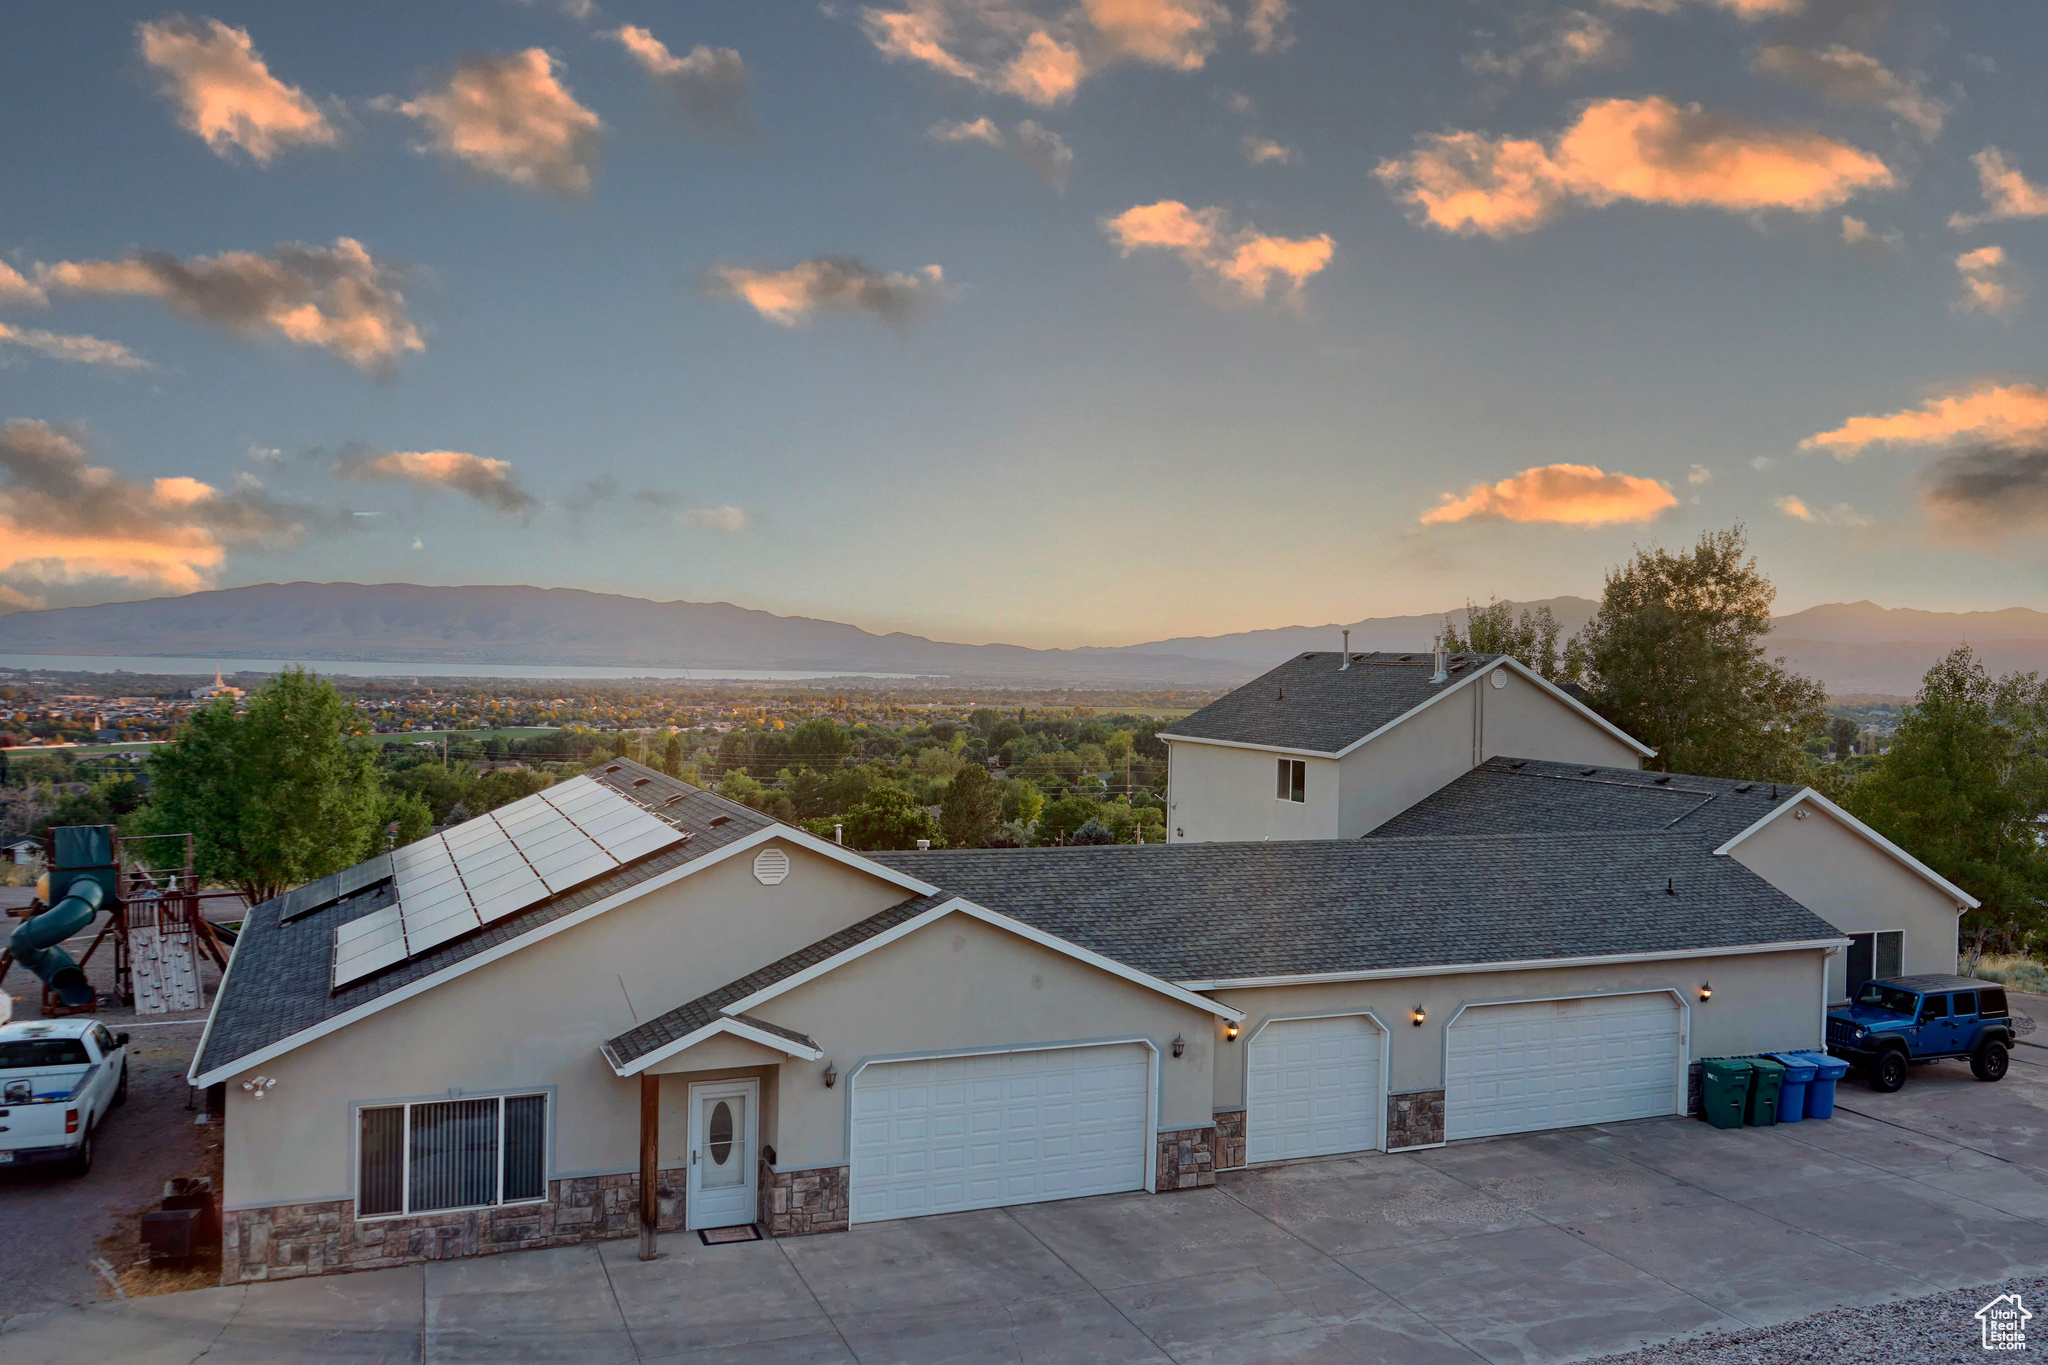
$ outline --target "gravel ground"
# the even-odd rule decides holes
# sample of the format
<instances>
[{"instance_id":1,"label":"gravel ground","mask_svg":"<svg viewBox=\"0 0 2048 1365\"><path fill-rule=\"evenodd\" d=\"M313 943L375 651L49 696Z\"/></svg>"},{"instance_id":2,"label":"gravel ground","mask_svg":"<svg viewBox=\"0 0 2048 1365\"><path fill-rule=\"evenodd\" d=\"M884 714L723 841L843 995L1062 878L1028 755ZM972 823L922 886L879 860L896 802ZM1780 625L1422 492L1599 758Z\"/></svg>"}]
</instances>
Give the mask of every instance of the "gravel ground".
<instances>
[{"instance_id":1,"label":"gravel ground","mask_svg":"<svg viewBox=\"0 0 2048 1365\"><path fill-rule=\"evenodd\" d=\"M1834 1310L1791 1323L1736 1333L1713 1334L1603 1358L1585 1365L1783 1365L1787 1362L1824 1362L1828 1365L1932 1365L2020 1357L2020 1353L1986 1353L1975 1313L2002 1293L2018 1292L2039 1317L2048 1301L2048 1277L2029 1277L1859 1308ZM2048 1348L2048 1330L2032 1332L2026 1356Z\"/></svg>"}]
</instances>

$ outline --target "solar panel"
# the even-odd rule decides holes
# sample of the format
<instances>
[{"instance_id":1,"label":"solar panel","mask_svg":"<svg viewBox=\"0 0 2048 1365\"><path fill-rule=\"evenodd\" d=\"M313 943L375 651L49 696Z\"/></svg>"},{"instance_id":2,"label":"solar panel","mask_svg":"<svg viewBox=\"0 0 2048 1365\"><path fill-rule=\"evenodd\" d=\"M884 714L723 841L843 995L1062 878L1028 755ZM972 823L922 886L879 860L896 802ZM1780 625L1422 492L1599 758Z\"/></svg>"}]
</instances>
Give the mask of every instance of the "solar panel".
<instances>
[{"instance_id":1,"label":"solar panel","mask_svg":"<svg viewBox=\"0 0 2048 1365\"><path fill-rule=\"evenodd\" d=\"M336 988L404 960L408 955L399 908L393 905L336 928L333 984Z\"/></svg>"},{"instance_id":2,"label":"solar panel","mask_svg":"<svg viewBox=\"0 0 2048 1365\"><path fill-rule=\"evenodd\" d=\"M384 853L337 874L337 898L347 897L393 876L391 854Z\"/></svg>"}]
</instances>

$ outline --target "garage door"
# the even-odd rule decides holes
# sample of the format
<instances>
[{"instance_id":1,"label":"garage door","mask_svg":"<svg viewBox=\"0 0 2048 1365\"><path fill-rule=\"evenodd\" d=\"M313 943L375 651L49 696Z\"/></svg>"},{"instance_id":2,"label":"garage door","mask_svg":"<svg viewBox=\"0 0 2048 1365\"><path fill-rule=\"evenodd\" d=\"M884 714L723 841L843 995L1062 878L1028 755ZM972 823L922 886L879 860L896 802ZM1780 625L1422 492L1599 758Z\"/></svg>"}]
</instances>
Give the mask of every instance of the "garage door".
<instances>
[{"instance_id":1,"label":"garage door","mask_svg":"<svg viewBox=\"0 0 2048 1365\"><path fill-rule=\"evenodd\" d=\"M1474 1007L1466 1009L1449 1028L1445 1114L1448 1140L1666 1115L1678 1110L1681 1023L1678 1004L1670 994L1657 993Z\"/></svg>"},{"instance_id":2,"label":"garage door","mask_svg":"<svg viewBox=\"0 0 2048 1365\"><path fill-rule=\"evenodd\" d=\"M1259 1029L1248 1055L1246 1134L1248 1163L1368 1150L1378 1145L1383 1098L1381 1092L1382 1034L1372 1021L1360 1015L1329 1018L1269 1022Z\"/></svg>"},{"instance_id":3,"label":"garage door","mask_svg":"<svg viewBox=\"0 0 2048 1365\"><path fill-rule=\"evenodd\" d=\"M865 1067L853 1081L850 1216L854 1223L1143 1189L1149 1160L1147 1048L1137 1045L1109 1045L878 1064Z\"/></svg>"}]
</instances>

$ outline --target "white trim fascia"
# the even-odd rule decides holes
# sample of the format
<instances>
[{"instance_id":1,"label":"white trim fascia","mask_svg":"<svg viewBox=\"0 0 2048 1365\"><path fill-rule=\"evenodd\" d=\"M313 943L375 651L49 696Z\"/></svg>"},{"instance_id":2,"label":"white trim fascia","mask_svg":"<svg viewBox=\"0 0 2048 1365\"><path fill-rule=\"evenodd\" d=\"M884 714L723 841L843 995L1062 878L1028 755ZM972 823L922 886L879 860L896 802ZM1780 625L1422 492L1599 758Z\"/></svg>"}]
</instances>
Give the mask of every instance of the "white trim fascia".
<instances>
[{"instance_id":1,"label":"white trim fascia","mask_svg":"<svg viewBox=\"0 0 2048 1365\"><path fill-rule=\"evenodd\" d=\"M775 983L725 1007L731 1013L749 1013L782 994L919 929L946 914L958 912L1203 1011L1233 1021L1242 1021L1245 1014L1176 984L1151 975L962 898L957 897L839 953L833 957Z\"/></svg>"},{"instance_id":2,"label":"white trim fascia","mask_svg":"<svg viewBox=\"0 0 2048 1365\"><path fill-rule=\"evenodd\" d=\"M839 859L906 888L926 885L788 827L776 823L658 875L629 886L598 902L540 926L522 936L466 958L432 974L285 1037L198 1076L188 1075L189 1084L205 1086L266 1062L569 929L776 838L813 842ZM225 990L217 989L215 1007L217 1012ZM204 1055L204 1042L192 1066Z\"/></svg>"},{"instance_id":3,"label":"white trim fascia","mask_svg":"<svg viewBox=\"0 0 2048 1365\"><path fill-rule=\"evenodd\" d=\"M1161 732L1155 737L1163 741L1190 742L1314 757L1341 759L1451 695L1500 668L1507 667L1535 684L1543 691L1635 750L1646 759L1658 752L1599 716L1588 707L1510 656L1500 656L1356 740L1335 751L1314 750L1213 739Z\"/></svg>"},{"instance_id":4,"label":"white trim fascia","mask_svg":"<svg viewBox=\"0 0 2048 1365\"><path fill-rule=\"evenodd\" d=\"M228 962L216 987L213 1007L208 1013L202 1035L188 1068L187 1077L188 1086L203 1084L196 1074L200 1059L205 1056L212 1029L236 962L242 935L238 933L235 942L230 945ZM243 922L243 929L248 928L246 915Z\"/></svg>"},{"instance_id":5,"label":"white trim fascia","mask_svg":"<svg viewBox=\"0 0 2048 1365\"><path fill-rule=\"evenodd\" d=\"M631 1063L621 1067L607 1043L599 1050L618 1076L627 1077L639 1074L656 1063L722 1034L729 1034L799 1059L815 1061L825 1057L822 1049L804 1044L728 1015L717 1018L675 1041L641 1056Z\"/></svg>"},{"instance_id":6,"label":"white trim fascia","mask_svg":"<svg viewBox=\"0 0 2048 1365\"><path fill-rule=\"evenodd\" d=\"M901 887L921 896L935 894L940 888L878 862L864 857L857 852L793 826L778 823L769 827L758 836L752 836L729 847L737 847L740 842L750 847L769 838L780 838Z\"/></svg>"},{"instance_id":7,"label":"white trim fascia","mask_svg":"<svg viewBox=\"0 0 2048 1365\"><path fill-rule=\"evenodd\" d=\"M1450 964L1415 967L1178 982L1186 990L1205 991L1308 985L1434 976L1617 965L1805 950L1831 949L1847 944L1846 937L1640 953L1467 964Z\"/></svg>"},{"instance_id":8,"label":"white trim fascia","mask_svg":"<svg viewBox=\"0 0 2048 1365\"><path fill-rule=\"evenodd\" d=\"M1968 909L1980 908L1980 901L1952 883L1877 831L1811 787L1805 787L1783 804L1759 819L1714 850L1715 855L1729 855L1736 847L1793 808L1810 801L1871 843Z\"/></svg>"}]
</instances>

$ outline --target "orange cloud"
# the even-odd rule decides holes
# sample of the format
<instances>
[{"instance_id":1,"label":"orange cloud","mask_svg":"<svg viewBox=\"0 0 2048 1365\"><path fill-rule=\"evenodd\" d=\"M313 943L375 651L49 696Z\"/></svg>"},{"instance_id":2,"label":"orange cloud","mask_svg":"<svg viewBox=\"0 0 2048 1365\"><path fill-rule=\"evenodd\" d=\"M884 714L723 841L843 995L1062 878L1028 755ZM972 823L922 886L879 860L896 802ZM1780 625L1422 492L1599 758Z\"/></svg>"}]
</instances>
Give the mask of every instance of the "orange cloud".
<instances>
[{"instance_id":1,"label":"orange cloud","mask_svg":"<svg viewBox=\"0 0 2048 1365\"><path fill-rule=\"evenodd\" d=\"M362 482L403 482L419 487L461 493L495 510L516 513L531 511L538 502L515 482L509 461L454 451L379 452L360 448L344 452L335 462L335 472L341 477Z\"/></svg>"},{"instance_id":2,"label":"orange cloud","mask_svg":"<svg viewBox=\"0 0 2048 1365\"><path fill-rule=\"evenodd\" d=\"M208 587L232 544L284 544L305 533L311 513L272 499L247 475L228 493L186 476L160 478L146 484L129 480L110 469L91 465L76 436L41 421L16 419L0 429L0 590L32 605L40 603L42 591L58 585L109 579L181 593Z\"/></svg>"},{"instance_id":3,"label":"orange cloud","mask_svg":"<svg viewBox=\"0 0 2048 1365\"><path fill-rule=\"evenodd\" d=\"M29 350L53 359L120 369L149 369L148 363L119 343L84 335L65 335L38 329L22 329L0 322L0 344Z\"/></svg>"},{"instance_id":4,"label":"orange cloud","mask_svg":"<svg viewBox=\"0 0 2048 1365\"><path fill-rule=\"evenodd\" d=\"M398 272L373 260L360 242L343 236L330 249L285 242L270 256L236 251L181 261L165 253L144 252L119 260L56 263L36 266L36 284L44 289L85 293L141 295L160 299L176 311L245 336L272 334L293 344L326 350L367 373L388 374L404 352L424 350L424 341L406 313L403 297L395 287Z\"/></svg>"},{"instance_id":5,"label":"orange cloud","mask_svg":"<svg viewBox=\"0 0 2048 1365\"><path fill-rule=\"evenodd\" d=\"M1124 256L1145 248L1173 251L1199 276L1206 275L1251 301L1268 297L1274 285L1283 283L1286 296L1298 298L1307 279L1325 268L1333 257L1334 243L1327 234L1295 239L1259 234L1253 226L1235 229L1223 208L1191 209L1181 201L1162 201L1156 204L1137 206L1103 221L1104 230L1118 242Z\"/></svg>"},{"instance_id":6,"label":"orange cloud","mask_svg":"<svg viewBox=\"0 0 2048 1365\"><path fill-rule=\"evenodd\" d=\"M5 261L0 261L0 306L15 305L44 306L47 302L47 297L44 290L27 279Z\"/></svg>"},{"instance_id":7,"label":"orange cloud","mask_svg":"<svg viewBox=\"0 0 2048 1365\"><path fill-rule=\"evenodd\" d=\"M1993 221L2048 215L2048 188L2031 183L2000 149L1988 146L1971 158L1977 169L1985 211L1974 216L1956 212L1949 220L1949 226L1960 231Z\"/></svg>"},{"instance_id":8,"label":"orange cloud","mask_svg":"<svg viewBox=\"0 0 2048 1365\"><path fill-rule=\"evenodd\" d=\"M1833 526L1866 526L1870 520L1846 502L1835 504L1829 508L1817 511L1796 495L1786 495L1775 499L1775 506L1787 516L1809 524Z\"/></svg>"},{"instance_id":9,"label":"orange cloud","mask_svg":"<svg viewBox=\"0 0 2048 1365\"><path fill-rule=\"evenodd\" d=\"M606 35L617 41L648 76L674 95L690 118L706 126L722 126L746 121L751 77L738 51L730 48L713 48L699 44L683 57L677 57L646 28L626 25Z\"/></svg>"},{"instance_id":10,"label":"orange cloud","mask_svg":"<svg viewBox=\"0 0 2048 1365\"><path fill-rule=\"evenodd\" d=\"M1528 469L1497 483L1475 483L1461 495L1445 494L1439 506L1420 517L1425 526L1477 519L1501 519L1517 522L1547 522L1586 526L1648 521L1678 503L1676 497L1661 481L1616 473L1610 474L1590 465L1556 464Z\"/></svg>"},{"instance_id":11,"label":"orange cloud","mask_svg":"<svg viewBox=\"0 0 2048 1365\"><path fill-rule=\"evenodd\" d=\"M276 79L254 48L248 32L208 18L199 26L181 16L138 25L141 56L163 75L163 93L179 107L180 122L223 158L238 147L259 164L266 164L280 152L296 146L334 144L338 139L335 127L302 90Z\"/></svg>"},{"instance_id":12,"label":"orange cloud","mask_svg":"<svg viewBox=\"0 0 2048 1365\"><path fill-rule=\"evenodd\" d=\"M1251 40L1252 49L1255 53L1266 54L1283 52L1292 47L1295 37L1289 26L1292 10L1289 0L1253 0L1244 18L1244 27Z\"/></svg>"},{"instance_id":13,"label":"orange cloud","mask_svg":"<svg viewBox=\"0 0 2048 1365\"><path fill-rule=\"evenodd\" d=\"M1960 254L1954 262L1961 276L1963 291L1958 306L1964 310L2000 314L2011 312L2023 301L2023 293L2014 281L2003 247L1993 245Z\"/></svg>"},{"instance_id":14,"label":"orange cloud","mask_svg":"<svg viewBox=\"0 0 2048 1365\"><path fill-rule=\"evenodd\" d=\"M1626 201L1742 212L1776 209L1811 213L1837 205L1864 189L1891 186L1894 174L1876 157L1807 129L1771 127L1650 96L1641 100L1612 99L1593 102L1548 147L1533 139L1495 138L1472 132L1424 135L1412 156L1382 162L1375 174L1412 208L1418 221L1454 234L1504 237L1537 229L1575 199L1598 207Z\"/></svg>"},{"instance_id":15,"label":"orange cloud","mask_svg":"<svg viewBox=\"0 0 2048 1365\"><path fill-rule=\"evenodd\" d=\"M445 88L396 107L422 124L430 138L422 147L479 172L567 197L589 192L602 124L597 114L579 104L570 90L555 77L556 61L542 49L534 48L509 56L475 58L458 66Z\"/></svg>"},{"instance_id":16,"label":"orange cloud","mask_svg":"<svg viewBox=\"0 0 2048 1365\"><path fill-rule=\"evenodd\" d=\"M798 326L819 309L866 311L895 324L907 323L917 312L943 296L943 270L935 263L914 274L880 272L854 257L820 257L781 270L729 267L713 270L706 283L712 291L740 299L770 321L786 326Z\"/></svg>"},{"instance_id":17,"label":"orange cloud","mask_svg":"<svg viewBox=\"0 0 2048 1365\"><path fill-rule=\"evenodd\" d=\"M2048 387L2021 385L1983 385L1952 395L1929 400L1916 409L1852 418L1836 429L1811 436L1800 443L1802 449L1830 451L1839 459L1850 459L1871 445L1927 445L1966 441L2001 443L2039 441L2048 437Z\"/></svg>"}]
</instances>

